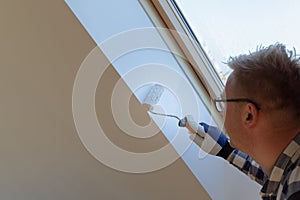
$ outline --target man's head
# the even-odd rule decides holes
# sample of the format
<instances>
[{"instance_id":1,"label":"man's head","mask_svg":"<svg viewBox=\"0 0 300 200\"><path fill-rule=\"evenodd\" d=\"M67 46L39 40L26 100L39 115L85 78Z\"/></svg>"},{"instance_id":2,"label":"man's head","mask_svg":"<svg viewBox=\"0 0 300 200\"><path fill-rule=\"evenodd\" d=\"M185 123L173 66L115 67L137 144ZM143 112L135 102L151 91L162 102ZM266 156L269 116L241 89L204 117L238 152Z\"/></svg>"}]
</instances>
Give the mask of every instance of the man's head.
<instances>
[{"instance_id":1,"label":"man's head","mask_svg":"<svg viewBox=\"0 0 300 200\"><path fill-rule=\"evenodd\" d=\"M258 104L259 108L253 104L248 102L227 102L226 116L225 123L225 127L234 145L241 145L246 140L238 132L258 130L256 128L260 126L262 121L258 121L263 118L265 122L272 125L272 128L289 127L299 127L300 109L300 67L299 58L296 58L295 52L288 51L284 45L280 44L276 44L265 48L260 48L255 52L249 54L230 58L228 64L233 70L228 80L225 88L226 98L246 98L250 99Z\"/></svg>"}]
</instances>

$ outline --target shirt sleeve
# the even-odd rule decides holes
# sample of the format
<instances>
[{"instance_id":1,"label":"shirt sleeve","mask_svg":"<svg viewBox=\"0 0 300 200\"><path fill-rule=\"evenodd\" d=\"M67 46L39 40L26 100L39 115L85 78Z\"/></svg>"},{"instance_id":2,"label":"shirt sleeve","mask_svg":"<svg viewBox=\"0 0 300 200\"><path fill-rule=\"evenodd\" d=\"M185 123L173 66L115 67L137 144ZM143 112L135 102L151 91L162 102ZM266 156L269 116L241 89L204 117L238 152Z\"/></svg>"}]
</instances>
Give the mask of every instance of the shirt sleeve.
<instances>
[{"instance_id":1,"label":"shirt sleeve","mask_svg":"<svg viewBox=\"0 0 300 200\"><path fill-rule=\"evenodd\" d=\"M267 176L259 165L248 155L236 149L231 152L232 153L228 156L227 160L233 165L250 177L250 179L254 180L262 186L266 179L267 181Z\"/></svg>"}]
</instances>

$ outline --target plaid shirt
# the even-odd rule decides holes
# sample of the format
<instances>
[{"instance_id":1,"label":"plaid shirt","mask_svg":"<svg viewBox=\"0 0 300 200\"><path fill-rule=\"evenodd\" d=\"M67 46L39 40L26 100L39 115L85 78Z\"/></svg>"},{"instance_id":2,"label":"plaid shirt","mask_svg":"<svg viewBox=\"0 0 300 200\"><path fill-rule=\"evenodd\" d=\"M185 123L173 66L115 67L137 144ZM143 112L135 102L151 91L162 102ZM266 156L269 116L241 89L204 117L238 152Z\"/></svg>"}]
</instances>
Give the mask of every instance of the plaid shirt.
<instances>
[{"instance_id":1,"label":"plaid shirt","mask_svg":"<svg viewBox=\"0 0 300 200\"><path fill-rule=\"evenodd\" d=\"M263 200L274 200L278 199L283 200L290 198L293 194L300 191L300 132L289 144L281 154L278 158L271 172L269 178L262 169L251 157L240 151L235 149L229 156L227 160L246 174L251 178L263 186L260 192L260 194Z\"/></svg>"}]
</instances>

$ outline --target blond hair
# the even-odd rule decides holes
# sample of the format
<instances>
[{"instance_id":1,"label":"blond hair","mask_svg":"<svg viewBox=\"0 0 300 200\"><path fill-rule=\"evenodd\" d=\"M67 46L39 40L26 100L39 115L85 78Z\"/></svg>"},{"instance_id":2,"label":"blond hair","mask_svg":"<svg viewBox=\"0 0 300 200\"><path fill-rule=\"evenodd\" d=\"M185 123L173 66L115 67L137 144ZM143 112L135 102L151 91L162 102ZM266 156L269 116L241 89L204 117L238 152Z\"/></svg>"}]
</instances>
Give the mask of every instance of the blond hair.
<instances>
[{"instance_id":1,"label":"blond hair","mask_svg":"<svg viewBox=\"0 0 300 200\"><path fill-rule=\"evenodd\" d=\"M299 57L297 57L295 48L293 52L286 49L285 45L278 43L265 47L259 47L256 51L246 55L240 55L236 57L230 57L227 64L234 70L233 72L240 94L257 102L261 108L271 111L279 110L283 110L290 116L288 117L298 121L300 116L300 68Z\"/></svg>"}]
</instances>

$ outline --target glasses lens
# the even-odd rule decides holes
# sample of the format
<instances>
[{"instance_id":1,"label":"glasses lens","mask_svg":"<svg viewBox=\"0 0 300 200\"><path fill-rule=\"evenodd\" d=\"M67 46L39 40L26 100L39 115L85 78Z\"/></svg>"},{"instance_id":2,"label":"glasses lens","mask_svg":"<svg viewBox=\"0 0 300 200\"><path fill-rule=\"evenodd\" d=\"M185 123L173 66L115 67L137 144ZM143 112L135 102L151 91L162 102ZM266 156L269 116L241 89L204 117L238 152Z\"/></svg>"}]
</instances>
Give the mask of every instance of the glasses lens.
<instances>
[{"instance_id":1,"label":"glasses lens","mask_svg":"<svg viewBox=\"0 0 300 200\"><path fill-rule=\"evenodd\" d=\"M225 106L225 102L215 102L216 107L217 111L222 112L224 110Z\"/></svg>"}]
</instances>

